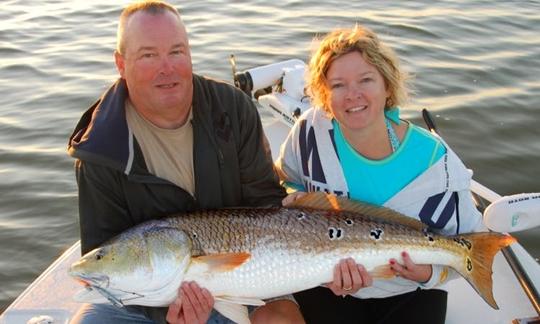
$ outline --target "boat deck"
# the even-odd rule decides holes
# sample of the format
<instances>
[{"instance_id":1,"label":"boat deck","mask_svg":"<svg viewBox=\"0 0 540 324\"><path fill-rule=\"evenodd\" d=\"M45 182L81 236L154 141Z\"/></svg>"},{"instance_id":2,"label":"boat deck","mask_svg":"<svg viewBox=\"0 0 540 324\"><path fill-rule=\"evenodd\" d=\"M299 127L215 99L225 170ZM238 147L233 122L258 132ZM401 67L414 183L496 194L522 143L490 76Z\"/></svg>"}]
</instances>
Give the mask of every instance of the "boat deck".
<instances>
[{"instance_id":1,"label":"boat deck","mask_svg":"<svg viewBox=\"0 0 540 324\"><path fill-rule=\"evenodd\" d=\"M47 315L54 319L54 324L61 323L68 323L70 319L79 308L82 305L72 300L73 293L83 287L67 275L68 266L80 258L80 242L76 242L67 250L53 263L29 286L17 298L0 317L0 324L11 324L26 323L30 319L37 316Z\"/></svg>"}]
</instances>

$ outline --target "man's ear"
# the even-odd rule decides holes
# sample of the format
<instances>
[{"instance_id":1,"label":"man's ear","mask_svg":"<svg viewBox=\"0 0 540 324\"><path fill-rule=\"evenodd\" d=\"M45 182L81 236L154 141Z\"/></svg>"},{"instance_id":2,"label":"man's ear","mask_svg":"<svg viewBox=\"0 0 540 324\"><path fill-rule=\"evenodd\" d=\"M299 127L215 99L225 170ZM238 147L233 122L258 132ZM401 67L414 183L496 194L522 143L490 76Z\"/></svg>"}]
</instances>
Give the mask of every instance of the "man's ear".
<instances>
[{"instance_id":1,"label":"man's ear","mask_svg":"<svg viewBox=\"0 0 540 324\"><path fill-rule=\"evenodd\" d=\"M125 61L123 57L119 52L115 50L114 53L115 62L117 70L119 73L121 77L125 79Z\"/></svg>"}]
</instances>

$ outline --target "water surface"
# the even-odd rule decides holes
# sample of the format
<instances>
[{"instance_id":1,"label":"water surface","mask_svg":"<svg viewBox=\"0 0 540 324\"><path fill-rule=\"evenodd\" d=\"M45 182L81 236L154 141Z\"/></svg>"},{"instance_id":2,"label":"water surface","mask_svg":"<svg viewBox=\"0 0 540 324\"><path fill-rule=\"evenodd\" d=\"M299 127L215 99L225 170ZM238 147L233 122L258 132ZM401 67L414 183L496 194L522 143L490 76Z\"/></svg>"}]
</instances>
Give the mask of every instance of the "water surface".
<instances>
[{"instance_id":1,"label":"water surface","mask_svg":"<svg viewBox=\"0 0 540 324\"><path fill-rule=\"evenodd\" d=\"M313 37L337 27L349 27L359 23L369 26L398 51L406 68L415 76L416 96L404 110L404 116L420 124L420 108L427 107L433 112L442 135L475 173L475 179L501 194L540 192L538 161L540 157L540 56L540 4L536 1L391 1L252 1L183 1L173 2L180 9L190 34L194 67L198 73L231 81L230 54L236 54L238 67L242 69L292 58L308 59ZM0 312L63 251L78 239L76 191L72 159L66 155L67 140L80 116L117 77L112 58L117 17L126 1L3 0L0 9ZM518 234L520 241L535 258L540 256L540 229ZM271 118L268 112L261 111L265 122Z\"/></svg>"}]
</instances>

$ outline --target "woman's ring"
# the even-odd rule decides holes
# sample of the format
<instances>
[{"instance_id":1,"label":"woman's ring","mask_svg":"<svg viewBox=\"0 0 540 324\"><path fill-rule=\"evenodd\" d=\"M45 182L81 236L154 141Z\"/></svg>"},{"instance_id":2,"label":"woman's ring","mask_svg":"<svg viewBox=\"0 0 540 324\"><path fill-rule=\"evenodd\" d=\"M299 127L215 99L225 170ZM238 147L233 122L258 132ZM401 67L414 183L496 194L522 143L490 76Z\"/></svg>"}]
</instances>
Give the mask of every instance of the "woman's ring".
<instances>
[{"instance_id":1,"label":"woman's ring","mask_svg":"<svg viewBox=\"0 0 540 324\"><path fill-rule=\"evenodd\" d=\"M352 290L352 286L350 287L343 287L343 290L346 291L351 291Z\"/></svg>"}]
</instances>

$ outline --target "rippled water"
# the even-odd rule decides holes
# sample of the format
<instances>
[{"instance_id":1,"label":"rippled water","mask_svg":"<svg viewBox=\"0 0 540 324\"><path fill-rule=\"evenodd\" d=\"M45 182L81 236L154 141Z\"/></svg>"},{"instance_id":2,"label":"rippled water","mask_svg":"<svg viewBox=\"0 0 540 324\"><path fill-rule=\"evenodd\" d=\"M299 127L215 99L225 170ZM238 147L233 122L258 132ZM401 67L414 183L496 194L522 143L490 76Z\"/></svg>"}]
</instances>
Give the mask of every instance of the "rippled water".
<instances>
[{"instance_id":1,"label":"rippled water","mask_svg":"<svg viewBox=\"0 0 540 324\"><path fill-rule=\"evenodd\" d=\"M476 180L502 194L540 191L540 130L537 125L540 118L540 1L401 1L298 1L183 1L175 3L180 9L190 34L194 67L198 73L229 80L231 76L228 56L235 53L240 70L291 58L308 59L313 37L337 27L351 26L357 22L369 26L398 51L407 69L415 75L416 97L405 109L405 116L419 123L419 110L426 106L434 112L441 133L474 172ZM117 17L126 1L1 0L0 16L0 312L65 249L78 239L76 192L72 161L65 152L67 140L80 115L117 76L112 59ZM536 257L540 257L540 229L518 234L521 243ZM265 121L272 117L262 112Z\"/></svg>"}]
</instances>

